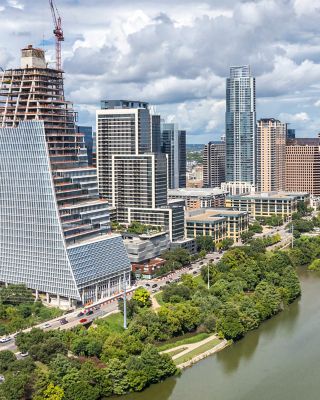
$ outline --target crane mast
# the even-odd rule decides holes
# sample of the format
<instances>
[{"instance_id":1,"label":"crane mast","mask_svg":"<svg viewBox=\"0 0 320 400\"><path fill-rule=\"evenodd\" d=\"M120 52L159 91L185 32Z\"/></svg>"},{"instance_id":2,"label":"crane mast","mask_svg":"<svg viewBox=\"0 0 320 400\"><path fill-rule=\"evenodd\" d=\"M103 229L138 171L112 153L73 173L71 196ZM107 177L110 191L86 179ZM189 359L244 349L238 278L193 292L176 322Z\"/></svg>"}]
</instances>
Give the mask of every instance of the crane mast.
<instances>
[{"instance_id":1,"label":"crane mast","mask_svg":"<svg viewBox=\"0 0 320 400\"><path fill-rule=\"evenodd\" d=\"M62 69L61 52L61 42L64 41L64 36L62 26L62 21L57 8L53 1L54 0L49 0L52 16L54 24L54 28L53 32L55 36L56 48L56 69L60 70Z\"/></svg>"}]
</instances>

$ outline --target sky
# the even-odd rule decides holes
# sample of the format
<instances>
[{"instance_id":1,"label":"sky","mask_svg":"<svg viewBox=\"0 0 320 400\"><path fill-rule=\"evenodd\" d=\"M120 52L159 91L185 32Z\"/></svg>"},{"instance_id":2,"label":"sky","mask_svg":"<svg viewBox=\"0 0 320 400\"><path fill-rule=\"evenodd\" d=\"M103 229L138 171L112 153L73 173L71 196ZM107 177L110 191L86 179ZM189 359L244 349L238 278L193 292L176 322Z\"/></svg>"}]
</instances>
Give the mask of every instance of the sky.
<instances>
[{"instance_id":1,"label":"sky","mask_svg":"<svg viewBox=\"0 0 320 400\"><path fill-rule=\"evenodd\" d=\"M207 0L55 0L62 18L65 40L62 45L63 68L65 72L65 96L72 101L79 114L79 124L95 125L95 110L99 108L101 99L135 99L150 102L154 110L169 121L177 122L181 128L188 131L188 143L203 143L219 139L224 132L225 106L225 78L229 75L229 66L249 64L256 79L257 107L257 118L273 117L290 124L300 137L316 137L320 129L320 0ZM48 62L53 62L55 52L52 19L48 0L0 0L0 67L4 69L19 67L20 49L29 44L45 48Z\"/></svg>"}]
</instances>

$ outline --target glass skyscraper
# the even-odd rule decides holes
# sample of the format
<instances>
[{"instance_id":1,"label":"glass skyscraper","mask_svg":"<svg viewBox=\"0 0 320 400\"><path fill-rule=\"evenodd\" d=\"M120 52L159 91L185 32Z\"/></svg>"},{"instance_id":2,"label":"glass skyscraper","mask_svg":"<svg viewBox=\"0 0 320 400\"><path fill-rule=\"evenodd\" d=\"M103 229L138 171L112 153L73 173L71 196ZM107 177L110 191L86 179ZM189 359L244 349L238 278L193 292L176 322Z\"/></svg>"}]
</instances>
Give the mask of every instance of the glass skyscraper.
<instances>
[{"instance_id":1,"label":"glass skyscraper","mask_svg":"<svg viewBox=\"0 0 320 400\"><path fill-rule=\"evenodd\" d=\"M256 185L256 105L255 78L251 75L250 66L238 66L230 68L230 76L227 80L226 89L226 182L244 182Z\"/></svg>"},{"instance_id":2,"label":"glass skyscraper","mask_svg":"<svg viewBox=\"0 0 320 400\"><path fill-rule=\"evenodd\" d=\"M96 169L88 166L88 158L83 134L77 132L72 104L65 99L62 71L47 67L43 50L30 47L22 50L21 68L4 71L0 76L0 283L22 283L35 290L37 294L43 293L59 306L62 299L79 301L86 303L99 300L121 290L123 278L130 279L130 263L120 235L111 235L109 209L108 202L99 198Z\"/></svg>"}]
</instances>

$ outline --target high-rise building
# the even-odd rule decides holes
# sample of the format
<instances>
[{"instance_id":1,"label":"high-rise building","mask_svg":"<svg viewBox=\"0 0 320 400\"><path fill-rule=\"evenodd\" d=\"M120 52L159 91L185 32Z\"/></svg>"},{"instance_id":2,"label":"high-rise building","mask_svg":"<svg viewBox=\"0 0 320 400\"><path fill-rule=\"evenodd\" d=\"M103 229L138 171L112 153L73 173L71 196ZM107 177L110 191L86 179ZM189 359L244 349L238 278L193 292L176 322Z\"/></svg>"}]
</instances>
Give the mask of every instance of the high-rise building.
<instances>
[{"instance_id":1,"label":"high-rise building","mask_svg":"<svg viewBox=\"0 0 320 400\"><path fill-rule=\"evenodd\" d=\"M165 155L160 153L147 153L140 155L112 155L112 206L117 208L117 220L124 223L128 221L128 208L132 207L141 208L155 208L162 207L167 205L167 160Z\"/></svg>"},{"instance_id":2,"label":"high-rise building","mask_svg":"<svg viewBox=\"0 0 320 400\"><path fill-rule=\"evenodd\" d=\"M289 128L287 128L287 134L286 138L289 140L290 139L295 139L296 135L296 133L295 129Z\"/></svg>"},{"instance_id":3,"label":"high-rise building","mask_svg":"<svg viewBox=\"0 0 320 400\"><path fill-rule=\"evenodd\" d=\"M209 188L220 187L222 182L225 182L225 168L226 160L225 147L225 143L221 141L212 141L205 145L203 153L203 188Z\"/></svg>"},{"instance_id":4,"label":"high-rise building","mask_svg":"<svg viewBox=\"0 0 320 400\"><path fill-rule=\"evenodd\" d=\"M121 237L110 233L110 219L107 201L99 199L96 170L88 166L88 159L84 141L84 135L77 132L72 104L64 98L63 72L59 70L48 68L43 50L30 46L22 50L21 68L4 71L0 76L0 168L1 172L0 189L0 282L11 283L23 283L38 293L46 293L48 301L52 299L58 305L66 299L70 303L73 299L84 303L108 296L120 289L124 278L129 282L130 276L130 264Z\"/></svg>"},{"instance_id":5,"label":"high-rise building","mask_svg":"<svg viewBox=\"0 0 320 400\"><path fill-rule=\"evenodd\" d=\"M268 118L264 119L260 119L257 124L257 187L258 191L266 192L275 191L280 191L285 189L285 172L286 168L285 164L286 156L286 137L287 125L273 118Z\"/></svg>"},{"instance_id":6,"label":"high-rise building","mask_svg":"<svg viewBox=\"0 0 320 400\"><path fill-rule=\"evenodd\" d=\"M227 80L226 89L226 182L246 182L255 185L256 181L256 104L255 79L251 74L249 66L230 67L230 76Z\"/></svg>"},{"instance_id":7,"label":"high-rise building","mask_svg":"<svg viewBox=\"0 0 320 400\"><path fill-rule=\"evenodd\" d=\"M168 180L169 188L172 189L182 187L186 187L186 131L182 130L179 130L177 124L171 123L164 123L163 121L161 128L162 152L168 155Z\"/></svg>"},{"instance_id":8,"label":"high-rise building","mask_svg":"<svg viewBox=\"0 0 320 400\"><path fill-rule=\"evenodd\" d=\"M152 137L153 133L152 122L158 124L150 115L148 103L136 101L118 100L102 101L102 109L97 111L97 162L100 194L110 202L117 210L116 217L119 222L129 224L135 221L161 227L170 231L170 240L176 240L184 237L184 207L172 207L168 205L167 199L168 175L167 158L165 154L151 152L152 148Z\"/></svg>"},{"instance_id":9,"label":"high-rise building","mask_svg":"<svg viewBox=\"0 0 320 400\"><path fill-rule=\"evenodd\" d=\"M78 133L82 133L84 136L85 147L86 147L88 159L88 165L91 166L93 165L93 136L92 127L90 126L81 126L77 125L77 131Z\"/></svg>"},{"instance_id":10,"label":"high-rise building","mask_svg":"<svg viewBox=\"0 0 320 400\"><path fill-rule=\"evenodd\" d=\"M286 191L293 192L307 192L317 197L320 196L320 138L296 138L287 142L286 151Z\"/></svg>"},{"instance_id":11,"label":"high-rise building","mask_svg":"<svg viewBox=\"0 0 320 400\"><path fill-rule=\"evenodd\" d=\"M155 114L151 115L151 128L152 140L151 151L154 153L160 153L161 151L161 116L159 115Z\"/></svg>"}]
</instances>

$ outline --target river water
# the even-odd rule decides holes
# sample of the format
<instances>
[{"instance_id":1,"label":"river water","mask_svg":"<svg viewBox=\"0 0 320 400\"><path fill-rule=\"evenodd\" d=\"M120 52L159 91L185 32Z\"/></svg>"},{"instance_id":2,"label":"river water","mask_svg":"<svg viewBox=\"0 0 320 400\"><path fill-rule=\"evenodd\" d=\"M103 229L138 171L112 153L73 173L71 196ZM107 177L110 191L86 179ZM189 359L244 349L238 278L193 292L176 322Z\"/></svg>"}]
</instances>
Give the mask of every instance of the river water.
<instances>
[{"instance_id":1,"label":"river water","mask_svg":"<svg viewBox=\"0 0 320 400\"><path fill-rule=\"evenodd\" d=\"M160 384L154 385L141 393L130 394L117 400L320 400L320 274L300 270L299 274L302 287L302 297L280 314L261 325L259 329L248 334L245 338L219 353L209 357L183 372L179 378L171 378Z\"/></svg>"}]
</instances>

